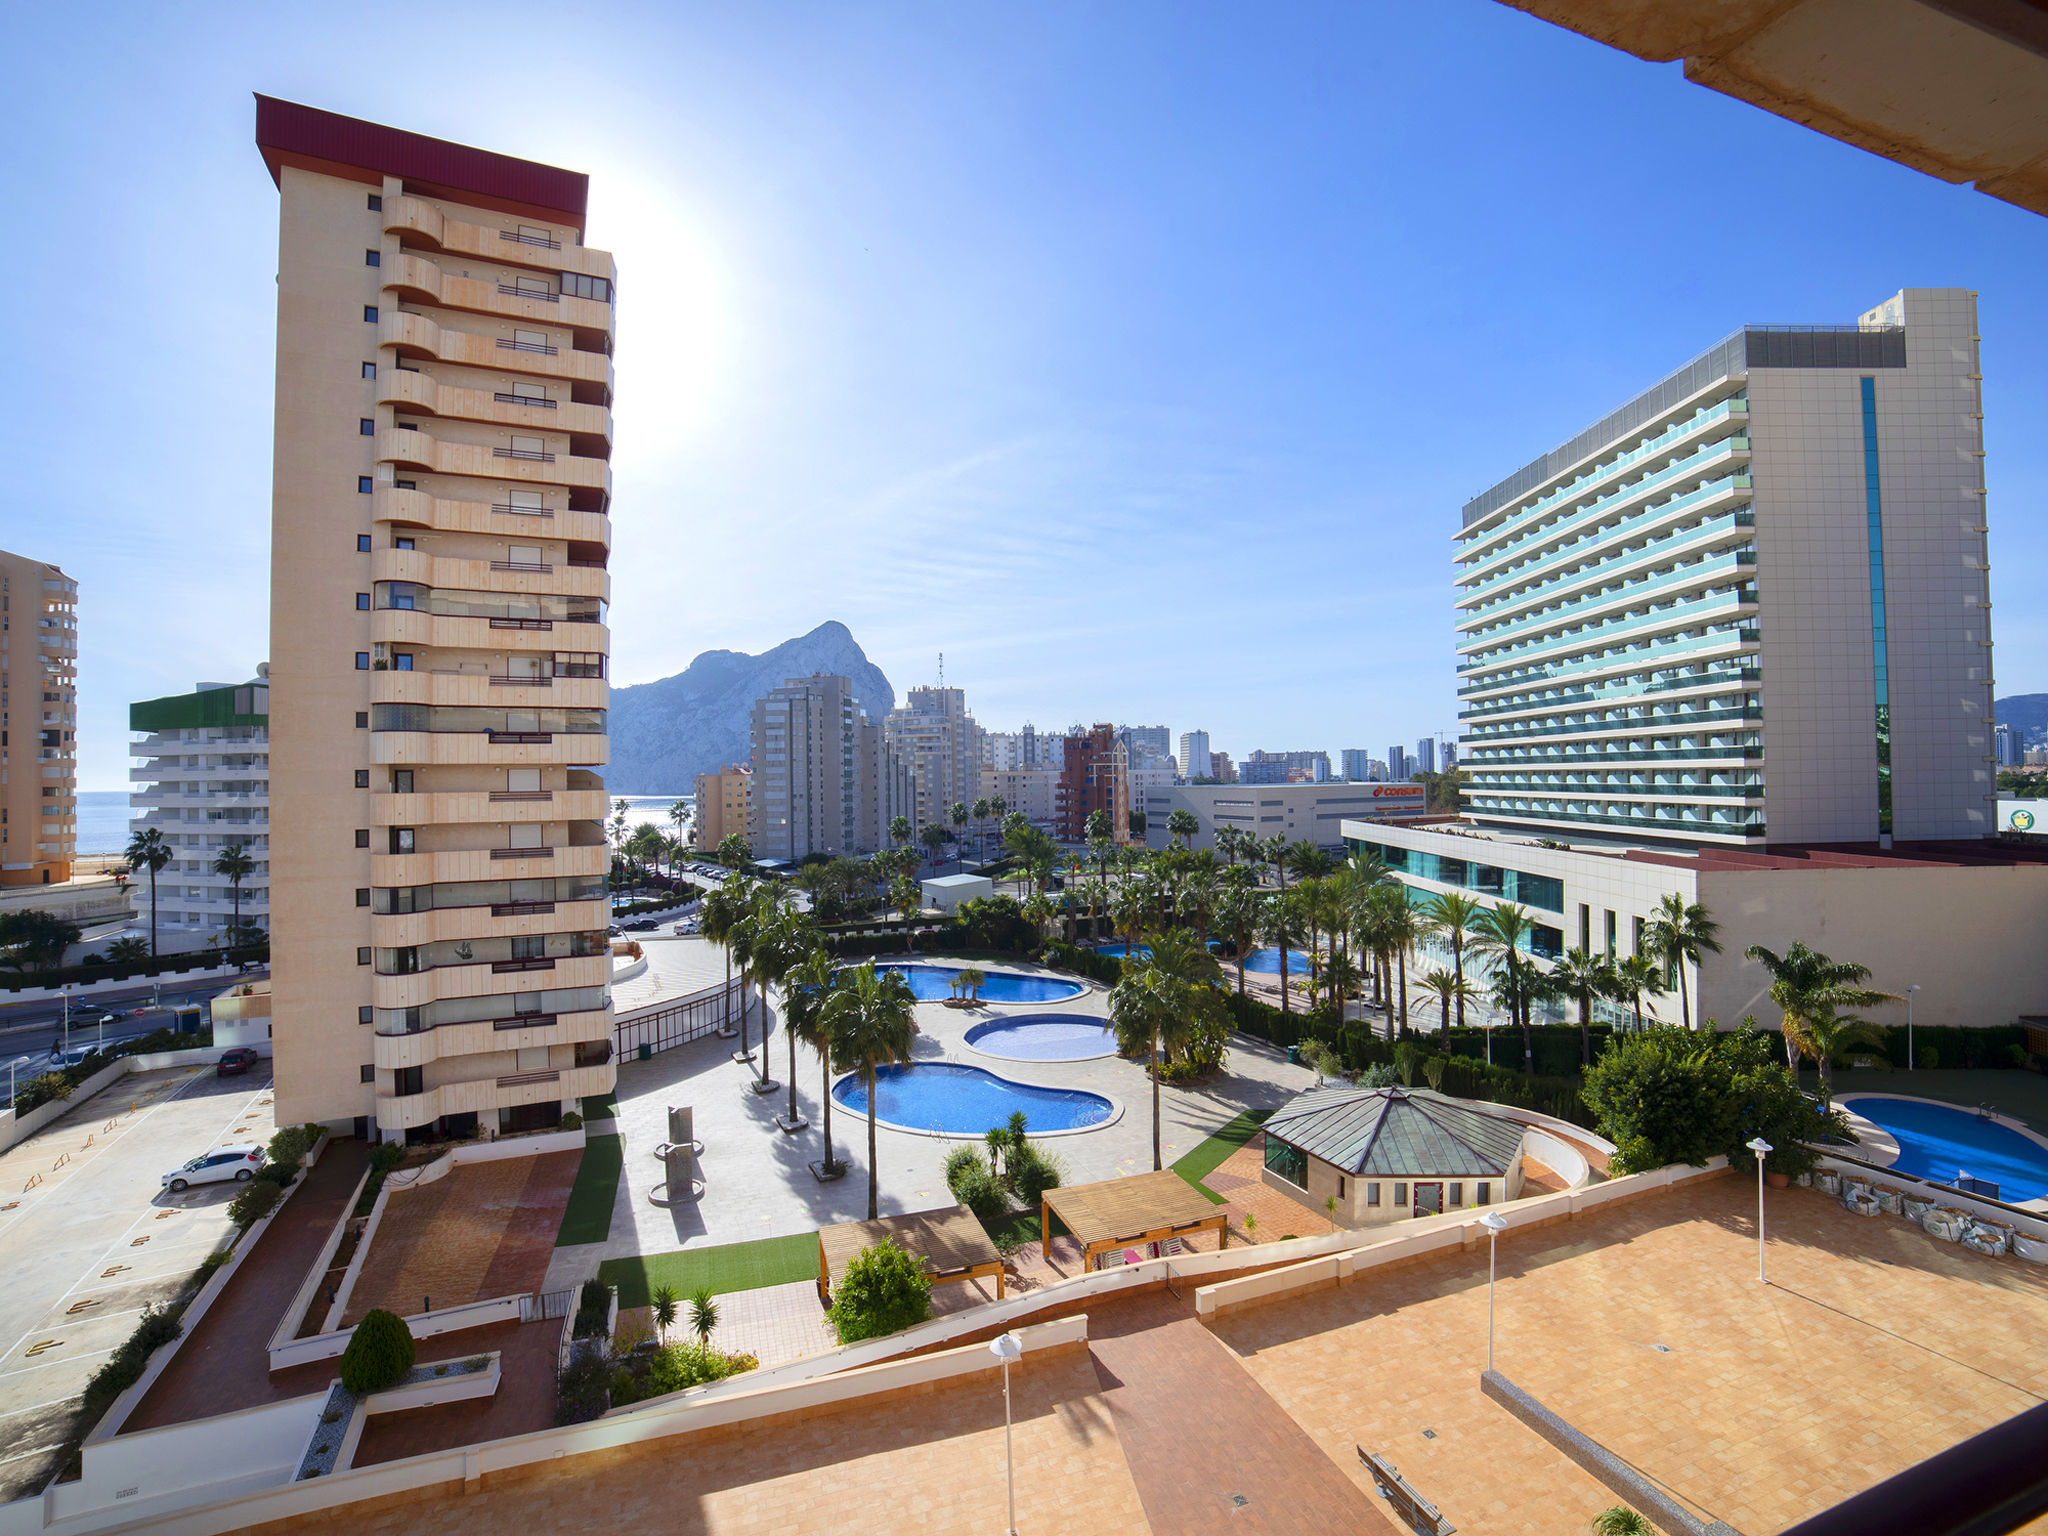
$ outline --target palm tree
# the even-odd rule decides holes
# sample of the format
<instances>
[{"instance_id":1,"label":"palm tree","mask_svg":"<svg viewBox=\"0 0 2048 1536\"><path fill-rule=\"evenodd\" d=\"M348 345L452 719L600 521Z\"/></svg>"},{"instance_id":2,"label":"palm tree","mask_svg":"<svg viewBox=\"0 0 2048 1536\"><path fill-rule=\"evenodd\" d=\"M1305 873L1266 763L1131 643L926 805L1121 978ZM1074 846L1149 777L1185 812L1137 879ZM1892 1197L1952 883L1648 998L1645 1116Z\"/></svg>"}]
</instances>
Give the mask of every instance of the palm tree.
<instances>
[{"instance_id":1,"label":"palm tree","mask_svg":"<svg viewBox=\"0 0 2048 1536\"><path fill-rule=\"evenodd\" d=\"M784 1129L792 1132L800 1127L796 1098L796 1037L787 1026L792 974L821 947L822 938L813 920L806 914L793 911L781 911L769 929L765 945L757 953L756 962L762 985L763 1018L762 1085L764 1092L769 1085L767 1077L767 987L771 981L782 987L789 1062L789 1102Z\"/></svg>"},{"instance_id":2,"label":"palm tree","mask_svg":"<svg viewBox=\"0 0 2048 1536\"><path fill-rule=\"evenodd\" d=\"M868 1124L868 1220L878 1218L878 1181L875 1100L878 1068L910 1061L915 1032L913 1017L915 998L899 970L878 973L871 962L841 975L827 998L824 1024L834 1055L835 1069L858 1072L866 1097Z\"/></svg>"},{"instance_id":3,"label":"palm tree","mask_svg":"<svg viewBox=\"0 0 2048 1536\"><path fill-rule=\"evenodd\" d=\"M919 839L927 851L929 859L935 866L942 861L940 855L948 840L948 835L944 827L936 822L925 825ZM957 807L963 811L965 807Z\"/></svg>"},{"instance_id":4,"label":"palm tree","mask_svg":"<svg viewBox=\"0 0 2048 1536\"><path fill-rule=\"evenodd\" d=\"M230 883L233 914L229 931L230 946L240 941L241 922L239 912L242 881L255 871L255 862L242 842L230 842L217 856L212 866L213 873L227 879Z\"/></svg>"},{"instance_id":5,"label":"palm tree","mask_svg":"<svg viewBox=\"0 0 2048 1536\"><path fill-rule=\"evenodd\" d=\"M1334 1001L1337 1017L1342 1022L1348 997L1358 989L1364 978L1348 954L1340 949L1335 949L1324 963L1323 979L1327 996Z\"/></svg>"},{"instance_id":6,"label":"palm tree","mask_svg":"<svg viewBox=\"0 0 2048 1536\"><path fill-rule=\"evenodd\" d=\"M1500 996L1507 1006L1511 1023L1519 1026L1523 1037L1525 1074L1533 1075L1533 1038L1529 1014L1535 991L1522 973L1530 968L1520 958L1520 948L1532 933L1533 925L1526 909L1512 902L1485 907L1474 924L1476 952L1497 958L1504 973Z\"/></svg>"},{"instance_id":7,"label":"palm tree","mask_svg":"<svg viewBox=\"0 0 2048 1536\"><path fill-rule=\"evenodd\" d=\"M830 1179L841 1171L834 1156L831 1127L832 1038L825 1007L836 977L830 954L820 945L798 960L784 977L784 1013L792 1044L800 1042L817 1053L822 1070L821 1105L824 1147L823 1174ZM794 1123L794 1060L791 1056L792 1104L790 1120Z\"/></svg>"},{"instance_id":8,"label":"palm tree","mask_svg":"<svg viewBox=\"0 0 2048 1536\"><path fill-rule=\"evenodd\" d=\"M955 830L955 841L964 846L964 830L972 815L972 808L964 802L954 802L950 809L950 820Z\"/></svg>"},{"instance_id":9,"label":"palm tree","mask_svg":"<svg viewBox=\"0 0 2048 1536\"><path fill-rule=\"evenodd\" d=\"M1869 1028L1860 1021L1839 1019L1840 1011L1899 1000L1893 995L1865 986L1872 973L1868 967L1852 962L1837 962L1796 940L1782 956L1758 944L1745 950L1746 957L1761 963L1771 976L1770 998L1782 1009L1782 1025L1789 1062L1796 1066L1796 1052L1814 1057L1819 1064L1823 1094L1831 1091L1831 1052L1824 1036L1834 1034L1828 1024L1852 1026L1854 1035ZM1836 1035L1837 1047L1859 1041Z\"/></svg>"},{"instance_id":10,"label":"palm tree","mask_svg":"<svg viewBox=\"0 0 2048 1536\"><path fill-rule=\"evenodd\" d=\"M1696 902L1688 903L1680 893L1670 892L1663 897L1649 933L1651 946L1669 968L1676 972L1681 1004L1681 1026L1691 1028L1685 969L1688 963L1697 965L1703 953L1721 953L1722 947L1718 940L1719 925L1704 906Z\"/></svg>"},{"instance_id":11,"label":"palm tree","mask_svg":"<svg viewBox=\"0 0 2048 1536\"><path fill-rule=\"evenodd\" d=\"M173 854L161 831L153 827L146 827L134 832L125 855L131 869L148 869L150 879L150 954L153 959L157 954L157 874L172 860Z\"/></svg>"},{"instance_id":12,"label":"palm tree","mask_svg":"<svg viewBox=\"0 0 2048 1536\"><path fill-rule=\"evenodd\" d=\"M668 818L674 829L671 873L673 877L676 862L687 848L684 834L685 828L692 815L692 803L688 800L679 798L669 807Z\"/></svg>"},{"instance_id":13,"label":"palm tree","mask_svg":"<svg viewBox=\"0 0 2048 1536\"><path fill-rule=\"evenodd\" d=\"M1466 949L1483 909L1482 903L1456 892L1446 892L1431 896L1420 909L1423 932L1448 942L1453 954L1453 971L1462 984L1465 979L1464 957ZM1462 1029L1465 1024L1465 1001L1470 992L1461 987L1457 994L1457 1024Z\"/></svg>"},{"instance_id":14,"label":"palm tree","mask_svg":"<svg viewBox=\"0 0 2048 1536\"><path fill-rule=\"evenodd\" d=\"M1616 1505L1605 1510L1594 1516L1589 1527L1593 1536L1655 1536L1655 1529L1647 1518L1626 1506Z\"/></svg>"},{"instance_id":15,"label":"palm tree","mask_svg":"<svg viewBox=\"0 0 2048 1536\"><path fill-rule=\"evenodd\" d=\"M660 1342L665 1345L668 1330L676 1322L679 1312L679 1298L674 1286L664 1283L655 1288L651 1295L650 1311L657 1328Z\"/></svg>"},{"instance_id":16,"label":"palm tree","mask_svg":"<svg viewBox=\"0 0 2048 1536\"><path fill-rule=\"evenodd\" d=\"M987 817L997 823L1000 829L1006 821L1008 808L1006 799L998 794L987 798ZM984 841L984 860L986 857L986 849Z\"/></svg>"},{"instance_id":17,"label":"palm tree","mask_svg":"<svg viewBox=\"0 0 2048 1536\"><path fill-rule=\"evenodd\" d=\"M1590 1026L1594 998L1608 998L1614 995L1618 981L1615 966L1609 956L1574 947L1552 965L1552 979L1560 988L1578 1000L1582 1051L1582 1065L1591 1065Z\"/></svg>"},{"instance_id":18,"label":"palm tree","mask_svg":"<svg viewBox=\"0 0 2048 1536\"><path fill-rule=\"evenodd\" d=\"M911 842L913 834L912 824L908 816L898 815L891 819L888 830L890 838L900 846L907 845Z\"/></svg>"},{"instance_id":19,"label":"palm tree","mask_svg":"<svg viewBox=\"0 0 2048 1536\"><path fill-rule=\"evenodd\" d=\"M745 909L740 881L728 881L713 888L704 896L700 916L700 931L705 939L720 946L724 952L726 967L725 1019L720 1033L732 1034L730 1002L732 971L732 938L734 930ZM743 1011L746 997L742 992Z\"/></svg>"},{"instance_id":20,"label":"palm tree","mask_svg":"<svg viewBox=\"0 0 2048 1536\"><path fill-rule=\"evenodd\" d=\"M1287 888L1287 853L1290 846L1283 834L1276 833L1258 844L1258 855L1263 862L1271 865L1275 870L1279 889L1283 894Z\"/></svg>"},{"instance_id":21,"label":"palm tree","mask_svg":"<svg viewBox=\"0 0 2048 1536\"><path fill-rule=\"evenodd\" d=\"M1327 876L1333 867L1333 860L1325 850L1313 842L1304 840L1284 845L1280 861L1284 869L1292 871L1301 883Z\"/></svg>"},{"instance_id":22,"label":"palm tree","mask_svg":"<svg viewBox=\"0 0 2048 1536\"><path fill-rule=\"evenodd\" d=\"M709 1287L699 1287L690 1297L690 1317L691 1327L700 1347L707 1346L718 1321L718 1310Z\"/></svg>"},{"instance_id":23,"label":"palm tree","mask_svg":"<svg viewBox=\"0 0 2048 1536\"><path fill-rule=\"evenodd\" d=\"M1191 849L1193 840L1201 831L1200 819L1195 813L1185 808L1179 808L1168 813L1166 828L1170 839L1179 839L1183 848Z\"/></svg>"},{"instance_id":24,"label":"palm tree","mask_svg":"<svg viewBox=\"0 0 2048 1536\"><path fill-rule=\"evenodd\" d=\"M1373 888L1368 897L1369 901L1384 909L1380 918L1381 930L1398 967L1399 1026L1405 1028L1408 1023L1408 1000L1407 959L1419 939L1422 923L1404 885L1390 879Z\"/></svg>"},{"instance_id":25,"label":"palm tree","mask_svg":"<svg viewBox=\"0 0 2048 1536\"><path fill-rule=\"evenodd\" d=\"M738 870L753 860L750 845L741 834L734 832L726 835L718 845L717 854L718 863L729 870Z\"/></svg>"},{"instance_id":26,"label":"palm tree","mask_svg":"<svg viewBox=\"0 0 2048 1536\"><path fill-rule=\"evenodd\" d=\"M1204 945L1187 928L1175 927L1151 935L1149 955L1127 957L1123 974L1109 996L1109 1018L1120 1048L1128 1053L1143 1049L1151 1056L1154 1170L1162 1169L1160 1080L1165 1060L1203 1025L1222 1028L1222 998L1218 989L1219 967Z\"/></svg>"},{"instance_id":27,"label":"palm tree","mask_svg":"<svg viewBox=\"0 0 2048 1536\"><path fill-rule=\"evenodd\" d=\"M1297 888L1298 908L1306 928L1308 937L1308 957L1311 968L1310 1004L1314 1007L1316 968L1319 962L1319 940L1322 935L1329 934L1334 944L1335 929L1342 919L1342 907L1326 876L1305 878Z\"/></svg>"},{"instance_id":28,"label":"palm tree","mask_svg":"<svg viewBox=\"0 0 2048 1536\"><path fill-rule=\"evenodd\" d=\"M1232 936L1236 952L1237 994L1243 996L1245 988L1245 960L1247 948L1260 922L1263 899L1259 892L1246 886L1233 883L1225 888L1215 904L1216 921Z\"/></svg>"},{"instance_id":29,"label":"palm tree","mask_svg":"<svg viewBox=\"0 0 2048 1536\"><path fill-rule=\"evenodd\" d=\"M1663 985L1661 965L1649 955L1639 954L1615 962L1617 995L1629 1001L1637 1029L1643 1028L1642 998L1645 993L1653 997L1663 995L1668 989Z\"/></svg>"},{"instance_id":30,"label":"palm tree","mask_svg":"<svg viewBox=\"0 0 2048 1536\"><path fill-rule=\"evenodd\" d=\"M1284 890L1274 894L1264 905L1260 925L1261 936L1279 949L1279 976L1283 1012L1290 1012L1289 989L1290 946L1301 941L1302 923L1297 904Z\"/></svg>"},{"instance_id":31,"label":"palm tree","mask_svg":"<svg viewBox=\"0 0 2048 1536\"><path fill-rule=\"evenodd\" d=\"M1440 1004L1440 1035L1446 1038L1454 999L1462 1022L1464 1001L1474 993L1471 985L1461 974L1436 966L1419 977L1419 984L1423 990L1436 996Z\"/></svg>"},{"instance_id":32,"label":"palm tree","mask_svg":"<svg viewBox=\"0 0 2048 1536\"><path fill-rule=\"evenodd\" d=\"M1886 1038L1884 1032L1868 1020L1841 1015L1831 1007L1822 1006L1801 1021L1795 1029L1788 1023L1788 1037L1802 1053L1816 1061L1821 1097L1832 1099L1832 1074L1834 1062L1856 1047L1883 1050Z\"/></svg>"}]
</instances>

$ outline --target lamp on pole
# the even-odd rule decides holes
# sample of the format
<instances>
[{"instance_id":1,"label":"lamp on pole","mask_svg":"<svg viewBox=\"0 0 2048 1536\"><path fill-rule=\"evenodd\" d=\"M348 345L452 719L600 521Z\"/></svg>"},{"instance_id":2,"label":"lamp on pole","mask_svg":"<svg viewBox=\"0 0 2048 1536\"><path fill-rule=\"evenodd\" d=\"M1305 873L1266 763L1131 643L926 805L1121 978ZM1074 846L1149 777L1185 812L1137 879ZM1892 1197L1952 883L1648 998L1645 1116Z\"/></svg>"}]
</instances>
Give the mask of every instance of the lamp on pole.
<instances>
[{"instance_id":1,"label":"lamp on pole","mask_svg":"<svg viewBox=\"0 0 2048 1536\"><path fill-rule=\"evenodd\" d=\"M1744 1144L1755 1155L1758 1178L1758 1279L1760 1283L1767 1283L1765 1270L1764 1187L1764 1159L1774 1148L1760 1137L1756 1137Z\"/></svg>"},{"instance_id":2,"label":"lamp on pole","mask_svg":"<svg viewBox=\"0 0 2048 1536\"><path fill-rule=\"evenodd\" d=\"M1494 1287L1496 1270L1497 1234L1507 1226L1506 1220L1496 1211L1489 1210L1480 1220L1480 1224L1489 1232L1488 1328L1487 1335L1487 1372L1493 1371L1494 1339Z\"/></svg>"},{"instance_id":3,"label":"lamp on pole","mask_svg":"<svg viewBox=\"0 0 2048 1536\"><path fill-rule=\"evenodd\" d=\"M1918 983L1907 987L1906 997L1908 1012L1909 1045L1908 1054L1908 1071L1914 1070L1915 1065L1913 1038L1913 994L1922 989Z\"/></svg>"},{"instance_id":4,"label":"lamp on pole","mask_svg":"<svg viewBox=\"0 0 2048 1536\"><path fill-rule=\"evenodd\" d=\"M988 1343L988 1350L1002 1362L1005 1412L1005 1438L1007 1509L1006 1536L1016 1536L1014 1492L1014 1461L1011 1424L1012 1420L1009 1369L1011 1364L1022 1356L1021 1343L1014 1333L1006 1332Z\"/></svg>"}]
</instances>

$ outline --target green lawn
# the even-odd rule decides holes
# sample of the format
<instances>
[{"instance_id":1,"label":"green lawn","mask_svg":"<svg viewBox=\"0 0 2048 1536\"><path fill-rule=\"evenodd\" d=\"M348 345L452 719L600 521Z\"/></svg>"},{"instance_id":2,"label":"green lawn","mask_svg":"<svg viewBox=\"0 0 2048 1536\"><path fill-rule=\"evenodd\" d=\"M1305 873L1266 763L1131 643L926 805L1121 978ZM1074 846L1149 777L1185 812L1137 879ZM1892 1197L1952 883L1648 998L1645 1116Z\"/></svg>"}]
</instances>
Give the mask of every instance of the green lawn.
<instances>
[{"instance_id":1,"label":"green lawn","mask_svg":"<svg viewBox=\"0 0 2048 1536\"><path fill-rule=\"evenodd\" d=\"M718 1294L817 1279L819 1263L819 1240L815 1233L799 1233L790 1236L607 1260L599 1268L599 1279L618 1288L620 1308L647 1306L652 1290L667 1283L684 1299L701 1287Z\"/></svg>"},{"instance_id":2,"label":"green lawn","mask_svg":"<svg viewBox=\"0 0 2048 1536\"><path fill-rule=\"evenodd\" d=\"M617 1112L617 1102L615 1093L608 1092L602 1095L584 1097L581 1102L581 1113L585 1120L616 1118Z\"/></svg>"},{"instance_id":3,"label":"green lawn","mask_svg":"<svg viewBox=\"0 0 2048 1536\"><path fill-rule=\"evenodd\" d=\"M589 1137L565 1211L555 1246L570 1246L604 1241L608 1236L623 1159L623 1139L616 1134Z\"/></svg>"},{"instance_id":4,"label":"green lawn","mask_svg":"<svg viewBox=\"0 0 2048 1536\"><path fill-rule=\"evenodd\" d=\"M1225 1198L1209 1189L1201 1182L1234 1152L1246 1144L1270 1115L1271 1110L1249 1110L1242 1112L1170 1166L1212 1203L1223 1204Z\"/></svg>"}]
</instances>

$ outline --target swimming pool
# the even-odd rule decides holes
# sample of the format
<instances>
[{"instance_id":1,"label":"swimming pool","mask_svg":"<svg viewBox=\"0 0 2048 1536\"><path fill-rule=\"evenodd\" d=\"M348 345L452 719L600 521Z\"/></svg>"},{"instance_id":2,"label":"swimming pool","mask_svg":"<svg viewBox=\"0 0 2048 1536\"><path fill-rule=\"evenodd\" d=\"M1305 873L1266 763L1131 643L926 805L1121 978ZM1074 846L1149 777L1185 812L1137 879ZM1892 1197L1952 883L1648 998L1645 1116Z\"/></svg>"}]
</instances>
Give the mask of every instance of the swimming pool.
<instances>
[{"instance_id":1,"label":"swimming pool","mask_svg":"<svg viewBox=\"0 0 2048 1536\"><path fill-rule=\"evenodd\" d=\"M1073 1014L1035 1014L1002 1018L974 1025L964 1035L966 1045L990 1055L1019 1060L1052 1061L1076 1061L1100 1058L1115 1054L1117 1047L1113 1033L1102 1018Z\"/></svg>"},{"instance_id":2,"label":"swimming pool","mask_svg":"<svg viewBox=\"0 0 2048 1536\"><path fill-rule=\"evenodd\" d=\"M1244 967L1248 972L1277 975L1280 970L1280 949L1268 947L1249 951L1245 957ZM1308 970L1308 958L1305 953L1289 949L1288 954L1288 969L1290 976L1305 975ZM1235 960L1225 960L1225 966L1234 966Z\"/></svg>"},{"instance_id":3,"label":"swimming pool","mask_svg":"<svg viewBox=\"0 0 2048 1536\"><path fill-rule=\"evenodd\" d=\"M1096 945L1096 953L1110 957L1123 958L1135 953L1141 957L1150 957L1151 949L1149 945L1133 946L1121 943Z\"/></svg>"},{"instance_id":4,"label":"swimming pool","mask_svg":"<svg viewBox=\"0 0 2048 1536\"><path fill-rule=\"evenodd\" d=\"M899 1129L978 1138L992 1127L1005 1125L1014 1111L1024 1111L1031 1132L1045 1135L1091 1129L1110 1124L1119 1109L1110 1099L1087 1091L1044 1088L1010 1081L977 1067L948 1063L917 1063L879 1069L876 1082L876 1119ZM848 1074L833 1085L833 1100L846 1110L863 1116L868 1112L865 1090L858 1074Z\"/></svg>"},{"instance_id":5,"label":"swimming pool","mask_svg":"<svg viewBox=\"0 0 2048 1536\"><path fill-rule=\"evenodd\" d=\"M988 971L978 994L983 1001L996 1003L1065 1001L1085 994L1085 985L1062 978L1034 976L1007 971ZM877 972L892 971L902 975L919 1001L942 1000L955 995L955 983L961 967L946 967L927 964L898 962L876 964Z\"/></svg>"},{"instance_id":6,"label":"swimming pool","mask_svg":"<svg viewBox=\"0 0 2048 1536\"><path fill-rule=\"evenodd\" d=\"M1895 1171L1945 1183L1953 1183L1960 1174L1997 1183L2002 1202L2021 1203L2048 1197L2048 1148L2002 1124L1954 1106L1917 1099L1851 1094L1836 1102L1890 1132L1900 1146Z\"/></svg>"}]
</instances>

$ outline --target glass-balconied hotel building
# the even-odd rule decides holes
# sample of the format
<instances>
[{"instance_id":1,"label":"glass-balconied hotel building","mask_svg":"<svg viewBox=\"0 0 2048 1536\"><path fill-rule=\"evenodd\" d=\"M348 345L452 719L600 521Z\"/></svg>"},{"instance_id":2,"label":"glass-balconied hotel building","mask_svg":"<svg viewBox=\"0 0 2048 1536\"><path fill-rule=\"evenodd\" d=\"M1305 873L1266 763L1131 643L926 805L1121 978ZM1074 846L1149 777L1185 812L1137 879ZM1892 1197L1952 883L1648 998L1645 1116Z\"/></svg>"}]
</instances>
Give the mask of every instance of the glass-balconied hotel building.
<instances>
[{"instance_id":1,"label":"glass-balconied hotel building","mask_svg":"<svg viewBox=\"0 0 2048 1536\"><path fill-rule=\"evenodd\" d=\"M1748 326L1465 505L1456 544L1458 673L1469 813L1476 822L1574 839L1657 844L1871 843L1985 836L1992 825L1991 672L1978 341L1973 293L1908 289L1847 326Z\"/></svg>"}]
</instances>

